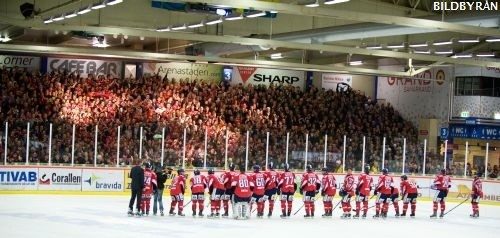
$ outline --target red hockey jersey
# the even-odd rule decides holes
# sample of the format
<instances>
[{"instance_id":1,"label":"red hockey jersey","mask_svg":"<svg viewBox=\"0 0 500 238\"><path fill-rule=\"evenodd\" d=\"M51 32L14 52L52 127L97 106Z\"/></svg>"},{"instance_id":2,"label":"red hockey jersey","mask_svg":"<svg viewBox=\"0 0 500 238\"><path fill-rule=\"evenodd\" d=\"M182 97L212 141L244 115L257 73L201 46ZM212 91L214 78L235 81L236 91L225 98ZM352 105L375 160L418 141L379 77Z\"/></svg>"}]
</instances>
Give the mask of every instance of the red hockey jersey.
<instances>
[{"instance_id":1,"label":"red hockey jersey","mask_svg":"<svg viewBox=\"0 0 500 238\"><path fill-rule=\"evenodd\" d=\"M252 194L252 190L254 186L254 181L253 183L252 177L244 173L242 173L234 177L231 185L236 188L235 189L234 194L239 197L246 198L250 197Z\"/></svg>"},{"instance_id":2,"label":"red hockey jersey","mask_svg":"<svg viewBox=\"0 0 500 238\"><path fill-rule=\"evenodd\" d=\"M264 195L265 189L265 185L266 185L265 181L265 177L263 173L257 172L252 175L252 180L254 181L255 185L254 190L253 188L253 193L257 195Z\"/></svg>"},{"instance_id":3,"label":"red hockey jersey","mask_svg":"<svg viewBox=\"0 0 500 238\"><path fill-rule=\"evenodd\" d=\"M207 181L205 176L203 175L196 175L190 178L191 189L192 193L204 193L205 189L207 186Z\"/></svg>"},{"instance_id":4,"label":"red hockey jersey","mask_svg":"<svg viewBox=\"0 0 500 238\"><path fill-rule=\"evenodd\" d=\"M336 182L335 177L331 174L327 174L322 177L321 188L322 186L322 192L326 193L324 194L330 196L335 196L336 192Z\"/></svg>"},{"instance_id":5,"label":"red hockey jersey","mask_svg":"<svg viewBox=\"0 0 500 238\"><path fill-rule=\"evenodd\" d=\"M478 178L477 178L473 180L472 187L472 194L475 195L476 195L482 198L483 196L482 183L480 179Z\"/></svg>"},{"instance_id":6,"label":"red hockey jersey","mask_svg":"<svg viewBox=\"0 0 500 238\"><path fill-rule=\"evenodd\" d=\"M361 173L358 178L358 182L357 189L358 189L360 194L364 196L369 196L370 194L371 187L373 182L373 178L369 175L365 173Z\"/></svg>"},{"instance_id":7,"label":"red hockey jersey","mask_svg":"<svg viewBox=\"0 0 500 238\"><path fill-rule=\"evenodd\" d=\"M351 174L347 174L344 179L344 182L342 186L342 189L346 192L352 196L354 195L355 185L355 180L353 175Z\"/></svg>"},{"instance_id":8,"label":"red hockey jersey","mask_svg":"<svg viewBox=\"0 0 500 238\"><path fill-rule=\"evenodd\" d=\"M441 174L440 174L438 175L437 175L433 183L437 190L441 190L448 191L450 186L451 186L451 180L449 176Z\"/></svg>"},{"instance_id":9,"label":"red hockey jersey","mask_svg":"<svg viewBox=\"0 0 500 238\"><path fill-rule=\"evenodd\" d=\"M172 181L172 182L170 190L170 195L173 196L181 194L184 194L185 190L185 177L182 175L178 175L177 177L176 175Z\"/></svg>"},{"instance_id":10,"label":"red hockey jersey","mask_svg":"<svg viewBox=\"0 0 500 238\"><path fill-rule=\"evenodd\" d=\"M157 177L155 173L149 169L145 169L144 172L144 182L143 193L146 194L151 194L153 191L153 183L156 187L157 185Z\"/></svg>"},{"instance_id":11,"label":"red hockey jersey","mask_svg":"<svg viewBox=\"0 0 500 238\"><path fill-rule=\"evenodd\" d=\"M295 181L295 174L291 172L285 172L281 174L280 175L278 186L280 187L281 192L286 193L295 192L295 185L294 187Z\"/></svg>"},{"instance_id":12,"label":"red hockey jersey","mask_svg":"<svg viewBox=\"0 0 500 238\"><path fill-rule=\"evenodd\" d=\"M278 176L279 176L277 172L273 170L269 170L271 171L266 171L264 174L266 184L265 185L265 189L267 190L272 189L277 187L278 181Z\"/></svg>"},{"instance_id":13,"label":"red hockey jersey","mask_svg":"<svg viewBox=\"0 0 500 238\"><path fill-rule=\"evenodd\" d=\"M379 178L377 188L376 186L376 190L382 194L389 195L393 194L392 193L392 191L391 187L393 182L393 178L389 175L381 175Z\"/></svg>"},{"instance_id":14,"label":"red hockey jersey","mask_svg":"<svg viewBox=\"0 0 500 238\"><path fill-rule=\"evenodd\" d=\"M417 186L417 184L413 181L405 180L400 183L400 188L401 192L403 195L407 194L411 194L418 193Z\"/></svg>"},{"instance_id":15,"label":"red hockey jersey","mask_svg":"<svg viewBox=\"0 0 500 238\"><path fill-rule=\"evenodd\" d=\"M308 173L304 173L302 179L302 183L301 187L303 191L316 191L317 187L318 186L320 185L320 181L318 175L312 172L306 172Z\"/></svg>"},{"instance_id":16,"label":"red hockey jersey","mask_svg":"<svg viewBox=\"0 0 500 238\"><path fill-rule=\"evenodd\" d=\"M225 189L223 182L221 182L222 176L220 177L218 177L213 174L209 174L208 177L208 188L211 189Z\"/></svg>"}]
</instances>

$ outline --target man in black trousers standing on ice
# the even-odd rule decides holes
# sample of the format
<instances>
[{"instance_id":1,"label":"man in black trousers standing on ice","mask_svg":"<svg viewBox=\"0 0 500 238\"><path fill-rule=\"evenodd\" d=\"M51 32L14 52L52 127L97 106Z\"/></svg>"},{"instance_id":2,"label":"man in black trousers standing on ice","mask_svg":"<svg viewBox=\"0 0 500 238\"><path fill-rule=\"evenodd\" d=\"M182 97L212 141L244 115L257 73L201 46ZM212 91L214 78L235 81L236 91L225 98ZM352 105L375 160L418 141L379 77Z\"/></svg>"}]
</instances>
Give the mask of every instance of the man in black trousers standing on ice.
<instances>
[{"instance_id":1,"label":"man in black trousers standing on ice","mask_svg":"<svg viewBox=\"0 0 500 238\"><path fill-rule=\"evenodd\" d=\"M141 215L140 211L140 207L142 195L142 190L144 186L144 171L140 164L140 160L139 163L131 169L129 177L131 178L131 196L129 204L129 209L128 214L129 216L133 216L133 210L134 200L136 200L136 209L137 207L136 215L139 216Z\"/></svg>"}]
</instances>

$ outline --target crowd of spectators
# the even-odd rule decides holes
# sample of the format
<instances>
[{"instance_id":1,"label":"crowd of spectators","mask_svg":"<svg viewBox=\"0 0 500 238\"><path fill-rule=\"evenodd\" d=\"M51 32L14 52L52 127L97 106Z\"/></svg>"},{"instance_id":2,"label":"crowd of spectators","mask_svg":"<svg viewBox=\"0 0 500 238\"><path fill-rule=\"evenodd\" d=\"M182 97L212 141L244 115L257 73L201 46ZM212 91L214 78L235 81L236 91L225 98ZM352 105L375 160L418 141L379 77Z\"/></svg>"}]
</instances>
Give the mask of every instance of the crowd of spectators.
<instances>
[{"instance_id":1,"label":"crowd of spectators","mask_svg":"<svg viewBox=\"0 0 500 238\"><path fill-rule=\"evenodd\" d=\"M244 164L246 153L246 133L249 132L249 165L265 165L267 132L269 132L268 158L279 168L284 167L287 151L287 132L289 137L288 149L289 163L293 168L303 169L306 134L308 138L308 160L316 169L323 167L325 135L328 135L327 154L327 166L336 171L342 168L343 139L346 135L346 168L353 168L358 171L362 168L363 136L366 136L365 151L365 163L371 166L373 173L382 168L382 139L386 137L385 166L394 171L401 171L403 159L403 138L406 138L406 173L422 173L423 146L417 141L416 129L410 122L405 120L389 104L380 103L355 91L338 92L314 88L304 90L289 86L235 86L211 84L199 80L182 81L154 76L139 78L116 79L109 76L86 77L58 72L42 75L21 70L3 68L1 72L0 85L1 104L0 121L9 122L8 151L8 163L25 163L27 122L30 122L29 163L48 163L49 122L52 126L51 163L71 164L73 124L75 128L74 164L94 165L94 156L98 165L116 166L118 156L120 165L129 165L140 158L158 162L162 154L162 132L165 132L164 163L170 166L202 167L204 163L205 145L205 131L207 135L207 167L224 167L226 150L229 163ZM430 173L440 168L442 160L438 154L428 153L426 170ZM97 155L93 154L97 130ZM117 149L119 125L120 126L119 155ZM186 146L184 146L184 130L186 134ZM226 146L226 132L228 137Z\"/></svg>"}]
</instances>

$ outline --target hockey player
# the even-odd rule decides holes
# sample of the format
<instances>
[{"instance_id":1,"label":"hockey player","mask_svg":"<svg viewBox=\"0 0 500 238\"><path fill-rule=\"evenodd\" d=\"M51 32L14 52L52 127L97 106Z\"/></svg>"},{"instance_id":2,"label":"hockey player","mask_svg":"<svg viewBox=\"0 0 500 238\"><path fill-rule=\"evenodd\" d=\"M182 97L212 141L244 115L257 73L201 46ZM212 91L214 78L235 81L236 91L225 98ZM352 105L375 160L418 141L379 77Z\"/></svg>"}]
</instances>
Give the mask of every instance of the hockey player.
<instances>
[{"instance_id":1,"label":"hockey player","mask_svg":"<svg viewBox=\"0 0 500 238\"><path fill-rule=\"evenodd\" d=\"M356 214L352 217L355 218L359 218L359 214L361 209L361 203L363 203L363 213L362 218L366 218L367 214L368 206L368 202L370 194L371 187L373 182L373 179L369 174L370 167L366 165L364 173L361 173L358 178L358 183L356 189Z\"/></svg>"},{"instance_id":2,"label":"hockey player","mask_svg":"<svg viewBox=\"0 0 500 238\"><path fill-rule=\"evenodd\" d=\"M274 166L272 161L268 165L269 170L264 173L266 185L265 186L265 194L263 198L264 202L268 201L269 202L269 206L268 217L271 217L274 207L275 198L277 191L278 177L278 173L274 170Z\"/></svg>"},{"instance_id":3,"label":"hockey player","mask_svg":"<svg viewBox=\"0 0 500 238\"><path fill-rule=\"evenodd\" d=\"M446 175L446 171L445 169L441 169L440 173L437 175L435 179L431 188L437 190L434 197L433 202L433 214L429 217L434 218L438 217L437 216L438 204L439 202L441 212L439 217L441 218L444 217L445 205L445 198L447 197L448 191L451 186L451 181L450 176Z\"/></svg>"},{"instance_id":4,"label":"hockey player","mask_svg":"<svg viewBox=\"0 0 500 238\"><path fill-rule=\"evenodd\" d=\"M182 169L178 169L177 173L179 173L174 178L171 184L170 192L171 198L171 206L169 214L171 216L175 216L174 210L176 205L178 205L178 215L183 217L184 216L183 211L183 207L185 188L185 184L184 169L180 168Z\"/></svg>"},{"instance_id":5,"label":"hockey player","mask_svg":"<svg viewBox=\"0 0 500 238\"><path fill-rule=\"evenodd\" d=\"M222 196L222 200L224 209L224 213L221 217L228 218L229 200L233 201L233 195L234 191L232 189L232 185L231 187L233 177L237 176L238 174L235 170L235 165L230 163L229 167L229 171L225 172L224 177L225 194ZM234 204L231 205L234 206Z\"/></svg>"},{"instance_id":6,"label":"hockey player","mask_svg":"<svg viewBox=\"0 0 500 238\"><path fill-rule=\"evenodd\" d=\"M339 193L341 197L341 201L343 212L343 216L342 214L341 218L350 218L351 216L351 206L350 201L352 196L354 196L355 192L355 180L351 169L348 169L347 173L344 179L344 182Z\"/></svg>"},{"instance_id":7,"label":"hockey player","mask_svg":"<svg viewBox=\"0 0 500 238\"><path fill-rule=\"evenodd\" d=\"M249 219L249 203L252 195L252 191L254 187L254 183L250 175L245 174L245 170L243 166L240 170L240 174L235 176L232 181L231 185L233 189L234 193L234 207L236 208L235 219Z\"/></svg>"},{"instance_id":8,"label":"hockey player","mask_svg":"<svg viewBox=\"0 0 500 238\"><path fill-rule=\"evenodd\" d=\"M208 186L210 198L211 206L211 213L209 217L210 218L220 217L220 213L219 213L221 205L221 197L224 195L225 191L223 181L224 174L222 174L220 178L214 175L214 170L209 168L208 173Z\"/></svg>"},{"instance_id":9,"label":"hockey player","mask_svg":"<svg viewBox=\"0 0 500 238\"><path fill-rule=\"evenodd\" d=\"M410 217L415 217L415 213L418 194L418 185L412 180L409 181L407 176L402 174L401 178L400 189L403 202L403 211L401 215L402 217L406 216L406 212L408 208L409 203L411 203L411 212Z\"/></svg>"},{"instance_id":10,"label":"hockey player","mask_svg":"<svg viewBox=\"0 0 500 238\"><path fill-rule=\"evenodd\" d=\"M154 190L156 193L157 187L157 179L156 175L151 169L151 165L149 162L145 162L144 165L145 169L144 170L144 185L142 193L141 207L141 211L142 215L146 214L148 217L150 208L150 203L153 192Z\"/></svg>"},{"instance_id":11,"label":"hockey player","mask_svg":"<svg viewBox=\"0 0 500 238\"><path fill-rule=\"evenodd\" d=\"M280 201L281 201L281 205L282 215L279 216L282 218L290 217L290 216L292 209L293 197L295 192L297 188L297 184L295 182L295 174L291 172L290 173L290 168L288 164L286 164L284 168L284 173L280 174L278 185L278 194L281 194Z\"/></svg>"},{"instance_id":12,"label":"hockey player","mask_svg":"<svg viewBox=\"0 0 500 238\"><path fill-rule=\"evenodd\" d=\"M303 199L305 206L306 213L305 218L313 218L314 216L315 204L314 205L316 195L319 191L321 184L320 186L320 181L318 175L314 173L311 165L307 165L306 170L307 172L303 174L302 180L302 184L300 190L300 194L303 195Z\"/></svg>"},{"instance_id":13,"label":"hockey player","mask_svg":"<svg viewBox=\"0 0 500 238\"><path fill-rule=\"evenodd\" d=\"M321 196L323 197L323 201L325 213L321 216L324 217L332 217L332 211L333 207L332 200L336 193L336 182L335 177L331 174L328 173L328 169L329 168L325 167L322 169L323 175L321 182Z\"/></svg>"},{"instance_id":14,"label":"hockey player","mask_svg":"<svg viewBox=\"0 0 500 238\"><path fill-rule=\"evenodd\" d=\"M255 202L257 206L257 216L258 218L262 218L264 213L264 200L263 198L265 190L265 178L263 173L260 173L260 167L259 165L255 165L254 167L253 165L254 173L252 176L252 180L254 181L255 185L250 205L250 209Z\"/></svg>"},{"instance_id":15,"label":"hockey player","mask_svg":"<svg viewBox=\"0 0 500 238\"><path fill-rule=\"evenodd\" d=\"M395 210L395 216L398 217L400 216L399 209L399 190L398 188L393 186L392 189L392 193L390 199L390 203L391 201L393 205Z\"/></svg>"},{"instance_id":16,"label":"hockey player","mask_svg":"<svg viewBox=\"0 0 500 238\"><path fill-rule=\"evenodd\" d=\"M480 179L480 178L482 174L479 171L474 177L474 179L472 184L471 201L473 213L469 216L472 218L478 218L479 216L479 208L478 203L479 205L480 198L483 198L482 183Z\"/></svg>"},{"instance_id":17,"label":"hockey player","mask_svg":"<svg viewBox=\"0 0 500 238\"><path fill-rule=\"evenodd\" d=\"M193 173L194 173L194 176L190 178L190 182L192 194L191 198L192 204L193 217L196 217L196 208L198 204L199 211L198 215L199 217L203 217L204 200L204 196L205 190L207 186L207 181L205 176L200 174L200 171L196 168Z\"/></svg>"},{"instance_id":18,"label":"hockey player","mask_svg":"<svg viewBox=\"0 0 500 238\"><path fill-rule=\"evenodd\" d=\"M389 169L385 168L382 170L382 174L379 178L378 183L374 191L374 194L380 193L380 195L376 202L376 213L373 218L377 218L381 216L384 218L387 217L388 206L389 200L392 194L392 188L393 178L389 175L388 174L388 170ZM380 206L382 203L382 212Z\"/></svg>"}]
</instances>

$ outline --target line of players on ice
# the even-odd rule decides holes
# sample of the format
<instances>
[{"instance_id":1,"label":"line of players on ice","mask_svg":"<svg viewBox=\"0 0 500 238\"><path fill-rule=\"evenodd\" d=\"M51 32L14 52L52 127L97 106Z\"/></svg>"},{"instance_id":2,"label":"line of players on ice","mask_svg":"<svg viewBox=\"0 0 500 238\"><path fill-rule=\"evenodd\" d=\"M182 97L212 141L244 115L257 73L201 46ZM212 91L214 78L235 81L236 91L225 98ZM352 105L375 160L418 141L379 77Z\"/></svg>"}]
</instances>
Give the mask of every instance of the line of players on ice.
<instances>
[{"instance_id":1,"label":"line of players on ice","mask_svg":"<svg viewBox=\"0 0 500 238\"><path fill-rule=\"evenodd\" d=\"M263 218L265 203L269 203L267 217L272 217L276 197L281 201L281 218L288 218L292 213L292 204L297 186L294 173L290 171L290 167L286 165L283 172L275 171L271 162L267 171L262 172L259 165L253 166L253 174L247 174L244 168L240 168L239 172L235 172L235 166L231 164L228 171L216 176L213 169L209 169L207 176L201 175L200 170L194 170L194 176L190 178L191 199L192 217L203 217L205 194L207 187L210 198L210 213L207 218L219 218L223 207L222 217L229 217L229 202L231 201L234 219L248 219L252 213L256 210L258 218ZM308 165L301 181L299 191L303 198L304 205L298 209L306 208L304 218L313 218L315 214L315 202L319 193L322 197L324 208L323 218L332 217L333 210L340 204L343 211L341 218L351 218L351 211L354 211L353 218L367 218L368 200L377 195L374 218L386 218L390 204L394 207L396 217L403 217L407 215L409 205L411 209L410 217L415 217L416 206L419 186L413 180L409 180L406 175L402 175L399 189L395 184L392 176L388 174L388 170L384 169L378 179L378 184L374 184L373 178L369 175L369 167L357 177L357 182L350 169L349 169L339 189L339 195L341 199L334 208L333 199L336 194L337 184L334 175L329 173L327 168L322 169L322 179L313 171L312 166ZM440 209L440 219L445 215L445 199L451 186L451 180L443 168L435 178L433 184L430 188L436 190L433 202L433 212L431 218L437 218L438 205ZM178 174L172 181L170 188L171 204L169 216L184 216L184 199L186 180L183 169L178 169ZM156 191L157 182L155 173L151 171L150 166L146 166L144 177L144 186L141 205L142 214L149 214L149 203L152 193ZM474 218L479 217L479 199L483 197L481 180L479 172L474 178L471 196L473 214L469 215ZM398 201L400 195L402 197L403 205L401 214ZM351 206L351 200L355 196L355 210ZM177 215L174 211L177 206ZM256 209L252 208L256 204Z\"/></svg>"}]
</instances>

